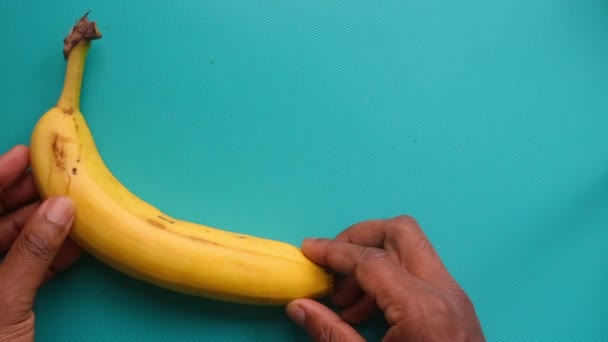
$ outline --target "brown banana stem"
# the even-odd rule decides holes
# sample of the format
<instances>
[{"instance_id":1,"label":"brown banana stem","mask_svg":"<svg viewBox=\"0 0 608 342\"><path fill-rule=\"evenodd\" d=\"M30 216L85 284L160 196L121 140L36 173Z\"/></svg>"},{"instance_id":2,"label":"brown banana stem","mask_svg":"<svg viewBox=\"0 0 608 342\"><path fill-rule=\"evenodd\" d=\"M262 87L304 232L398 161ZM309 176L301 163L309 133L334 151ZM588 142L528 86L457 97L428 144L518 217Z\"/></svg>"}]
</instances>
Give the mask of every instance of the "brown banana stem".
<instances>
[{"instance_id":1,"label":"brown banana stem","mask_svg":"<svg viewBox=\"0 0 608 342\"><path fill-rule=\"evenodd\" d=\"M75 25L64 40L64 46L63 50L64 56L67 60L67 67L64 82L63 90L57 104L66 114L70 114L74 111L79 111L79 107L81 88L86 57L92 40L101 38L101 34L97 27L95 22L91 22L87 20L88 11Z\"/></svg>"}]
</instances>

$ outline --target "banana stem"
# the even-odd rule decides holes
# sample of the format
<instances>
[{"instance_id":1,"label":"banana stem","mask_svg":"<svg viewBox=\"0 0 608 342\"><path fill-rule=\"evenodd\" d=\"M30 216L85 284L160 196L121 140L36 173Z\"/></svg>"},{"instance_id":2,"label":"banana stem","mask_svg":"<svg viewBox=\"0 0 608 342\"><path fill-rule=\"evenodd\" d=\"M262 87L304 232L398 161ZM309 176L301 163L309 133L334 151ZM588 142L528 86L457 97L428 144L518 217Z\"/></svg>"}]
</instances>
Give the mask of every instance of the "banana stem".
<instances>
[{"instance_id":1,"label":"banana stem","mask_svg":"<svg viewBox=\"0 0 608 342\"><path fill-rule=\"evenodd\" d=\"M57 104L65 112L79 111L80 98L85 62L87 53L91 43L87 41L82 41L73 48L68 58L66 73L62 92Z\"/></svg>"},{"instance_id":2,"label":"banana stem","mask_svg":"<svg viewBox=\"0 0 608 342\"><path fill-rule=\"evenodd\" d=\"M101 34L97 28L96 23L87 21L88 11L76 24L72 29L68 36L64 39L64 57L67 58L67 65L63 89L57 104L66 114L70 114L74 111L79 111L80 97L85 63L87 54L91 44L91 40L101 38Z\"/></svg>"}]
</instances>

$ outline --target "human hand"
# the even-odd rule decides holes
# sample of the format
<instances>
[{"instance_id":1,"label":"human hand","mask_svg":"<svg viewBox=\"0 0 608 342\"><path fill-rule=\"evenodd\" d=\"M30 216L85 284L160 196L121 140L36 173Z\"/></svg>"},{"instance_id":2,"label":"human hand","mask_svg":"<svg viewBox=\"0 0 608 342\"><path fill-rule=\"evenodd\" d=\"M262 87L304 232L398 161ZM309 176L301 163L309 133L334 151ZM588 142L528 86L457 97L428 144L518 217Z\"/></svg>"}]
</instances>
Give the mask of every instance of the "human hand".
<instances>
[{"instance_id":1,"label":"human hand","mask_svg":"<svg viewBox=\"0 0 608 342\"><path fill-rule=\"evenodd\" d=\"M363 322L378 310L382 311L389 326L383 342L410 341L485 341L482 330L471 300L450 274L420 227L411 217L400 216L392 219L363 221L348 228L333 239L306 239L302 246L303 253L311 260L344 276L339 287L330 300L341 309L340 316L319 302L308 299L297 299L288 304L286 310L290 318L304 328L314 341L336 342L341 341L356 342L365 340L351 325Z\"/></svg>"},{"instance_id":2,"label":"human hand","mask_svg":"<svg viewBox=\"0 0 608 342\"><path fill-rule=\"evenodd\" d=\"M74 216L74 207L69 199L62 197L54 197L40 203L32 176L27 171L29 163L29 151L27 147L19 145L0 157L0 254L6 254L0 265L0 337L0 341L34 341L34 320L33 305L37 290L42 284L73 263L81 255L81 250L72 240L66 239Z\"/></svg>"}]
</instances>

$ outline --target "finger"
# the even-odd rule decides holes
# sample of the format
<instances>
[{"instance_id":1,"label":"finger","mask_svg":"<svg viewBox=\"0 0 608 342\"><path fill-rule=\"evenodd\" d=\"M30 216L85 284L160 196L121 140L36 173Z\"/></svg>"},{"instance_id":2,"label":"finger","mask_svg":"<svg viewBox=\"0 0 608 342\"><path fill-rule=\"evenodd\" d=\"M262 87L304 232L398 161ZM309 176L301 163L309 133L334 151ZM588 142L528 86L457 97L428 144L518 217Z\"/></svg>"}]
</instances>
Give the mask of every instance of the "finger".
<instances>
[{"instance_id":1,"label":"finger","mask_svg":"<svg viewBox=\"0 0 608 342\"><path fill-rule=\"evenodd\" d=\"M23 145L17 145L6 153L0 156L0 193L2 193L24 174L29 164L29 149ZM4 209L0 207L0 214L4 212Z\"/></svg>"},{"instance_id":2,"label":"finger","mask_svg":"<svg viewBox=\"0 0 608 342\"><path fill-rule=\"evenodd\" d=\"M375 301L377 305L384 313L387 323L394 325L403 320L418 322L422 316L428 314L420 307L427 305L429 300L424 298L437 298L438 289L411 274L391 258L385 250L373 247L368 247L327 239L305 239L302 248L303 253L312 261L322 266L328 267L339 273L346 274L354 274L359 284L368 296Z\"/></svg>"},{"instance_id":3,"label":"finger","mask_svg":"<svg viewBox=\"0 0 608 342\"><path fill-rule=\"evenodd\" d=\"M333 304L341 307L351 305L359 299L365 294L359 285L354 275L349 275L344 278L339 286L335 292L330 298Z\"/></svg>"},{"instance_id":4,"label":"finger","mask_svg":"<svg viewBox=\"0 0 608 342\"><path fill-rule=\"evenodd\" d=\"M7 188L2 192L0 192L0 210L4 210L5 213L19 207L38 199L38 195L33 176L30 172L24 175L11 186Z\"/></svg>"},{"instance_id":5,"label":"finger","mask_svg":"<svg viewBox=\"0 0 608 342\"><path fill-rule=\"evenodd\" d=\"M376 247L380 248L383 247L385 236L384 231L387 221L382 219L378 219L374 220L367 220L356 223L344 230L336 236L335 240L343 242L347 242L370 247Z\"/></svg>"},{"instance_id":6,"label":"finger","mask_svg":"<svg viewBox=\"0 0 608 342\"><path fill-rule=\"evenodd\" d=\"M343 320L351 324L359 324L366 321L374 314L380 311L380 310L374 299L366 295L360 298L354 303L341 311L341 316Z\"/></svg>"},{"instance_id":7,"label":"finger","mask_svg":"<svg viewBox=\"0 0 608 342\"><path fill-rule=\"evenodd\" d=\"M8 250L15 240L28 220L34 213L40 204L36 202L16 210L9 214L0 218L0 253L4 253Z\"/></svg>"},{"instance_id":8,"label":"finger","mask_svg":"<svg viewBox=\"0 0 608 342\"><path fill-rule=\"evenodd\" d=\"M60 249L56 256L51 265L47 270L43 282L44 283L54 278L58 274L66 269L75 263L79 258L82 255L83 251L74 241L70 239L66 239L63 245Z\"/></svg>"},{"instance_id":9,"label":"finger","mask_svg":"<svg viewBox=\"0 0 608 342\"><path fill-rule=\"evenodd\" d=\"M74 207L70 199L64 197L54 197L42 203L38 209L26 224L7 254L0 268L0 279L5 282L4 286L12 290L10 292L16 295L16 299L28 301L28 306L33 300L36 292L43 280L48 269L67 236L74 216Z\"/></svg>"},{"instance_id":10,"label":"finger","mask_svg":"<svg viewBox=\"0 0 608 342\"><path fill-rule=\"evenodd\" d=\"M383 311L389 306L403 301L410 296L415 295L413 290L409 291L415 283L415 278L390 258L385 250L326 239L305 239L302 245L302 251L309 259L318 264L330 268L339 273L355 276L358 283L366 294L375 300Z\"/></svg>"},{"instance_id":11,"label":"finger","mask_svg":"<svg viewBox=\"0 0 608 342\"><path fill-rule=\"evenodd\" d=\"M295 322L306 330L308 334L314 341L333 342L365 342L362 336L357 333L355 329L345 322L335 313L323 305L315 301L308 299L300 299L292 302L287 305L286 310L289 317Z\"/></svg>"},{"instance_id":12,"label":"finger","mask_svg":"<svg viewBox=\"0 0 608 342\"><path fill-rule=\"evenodd\" d=\"M411 216L399 216L388 220L371 220L358 223L348 228L339 235L335 240L366 246L383 248L412 274L421 279L428 281L436 286L442 286L449 282L451 287L451 278L438 254L418 224Z\"/></svg>"}]
</instances>

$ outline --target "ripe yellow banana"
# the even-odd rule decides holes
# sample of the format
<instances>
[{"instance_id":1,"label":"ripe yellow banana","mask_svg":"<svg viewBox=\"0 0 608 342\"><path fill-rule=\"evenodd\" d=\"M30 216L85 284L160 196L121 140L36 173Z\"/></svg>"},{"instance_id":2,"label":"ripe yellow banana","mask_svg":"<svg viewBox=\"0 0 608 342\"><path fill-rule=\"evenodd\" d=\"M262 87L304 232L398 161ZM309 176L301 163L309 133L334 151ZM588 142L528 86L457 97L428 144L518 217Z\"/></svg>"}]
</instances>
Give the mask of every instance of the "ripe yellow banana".
<instances>
[{"instance_id":1,"label":"ripe yellow banana","mask_svg":"<svg viewBox=\"0 0 608 342\"><path fill-rule=\"evenodd\" d=\"M113 176L99 154L90 130L80 110L80 93L86 57L92 40L102 37L94 22L89 22L86 14L74 27L64 42L64 54L67 59L67 68L62 92L56 106L44 113L35 126L31 138L31 166L36 185L43 199L56 195L66 195L75 202L77 213L70 237L92 255L112 267L135 278L178 292L220 300L255 305L282 305L296 298L318 298L328 295L333 289L333 276L304 256L298 248L286 243L248 235L239 234L171 217L134 195Z\"/></svg>"}]
</instances>

